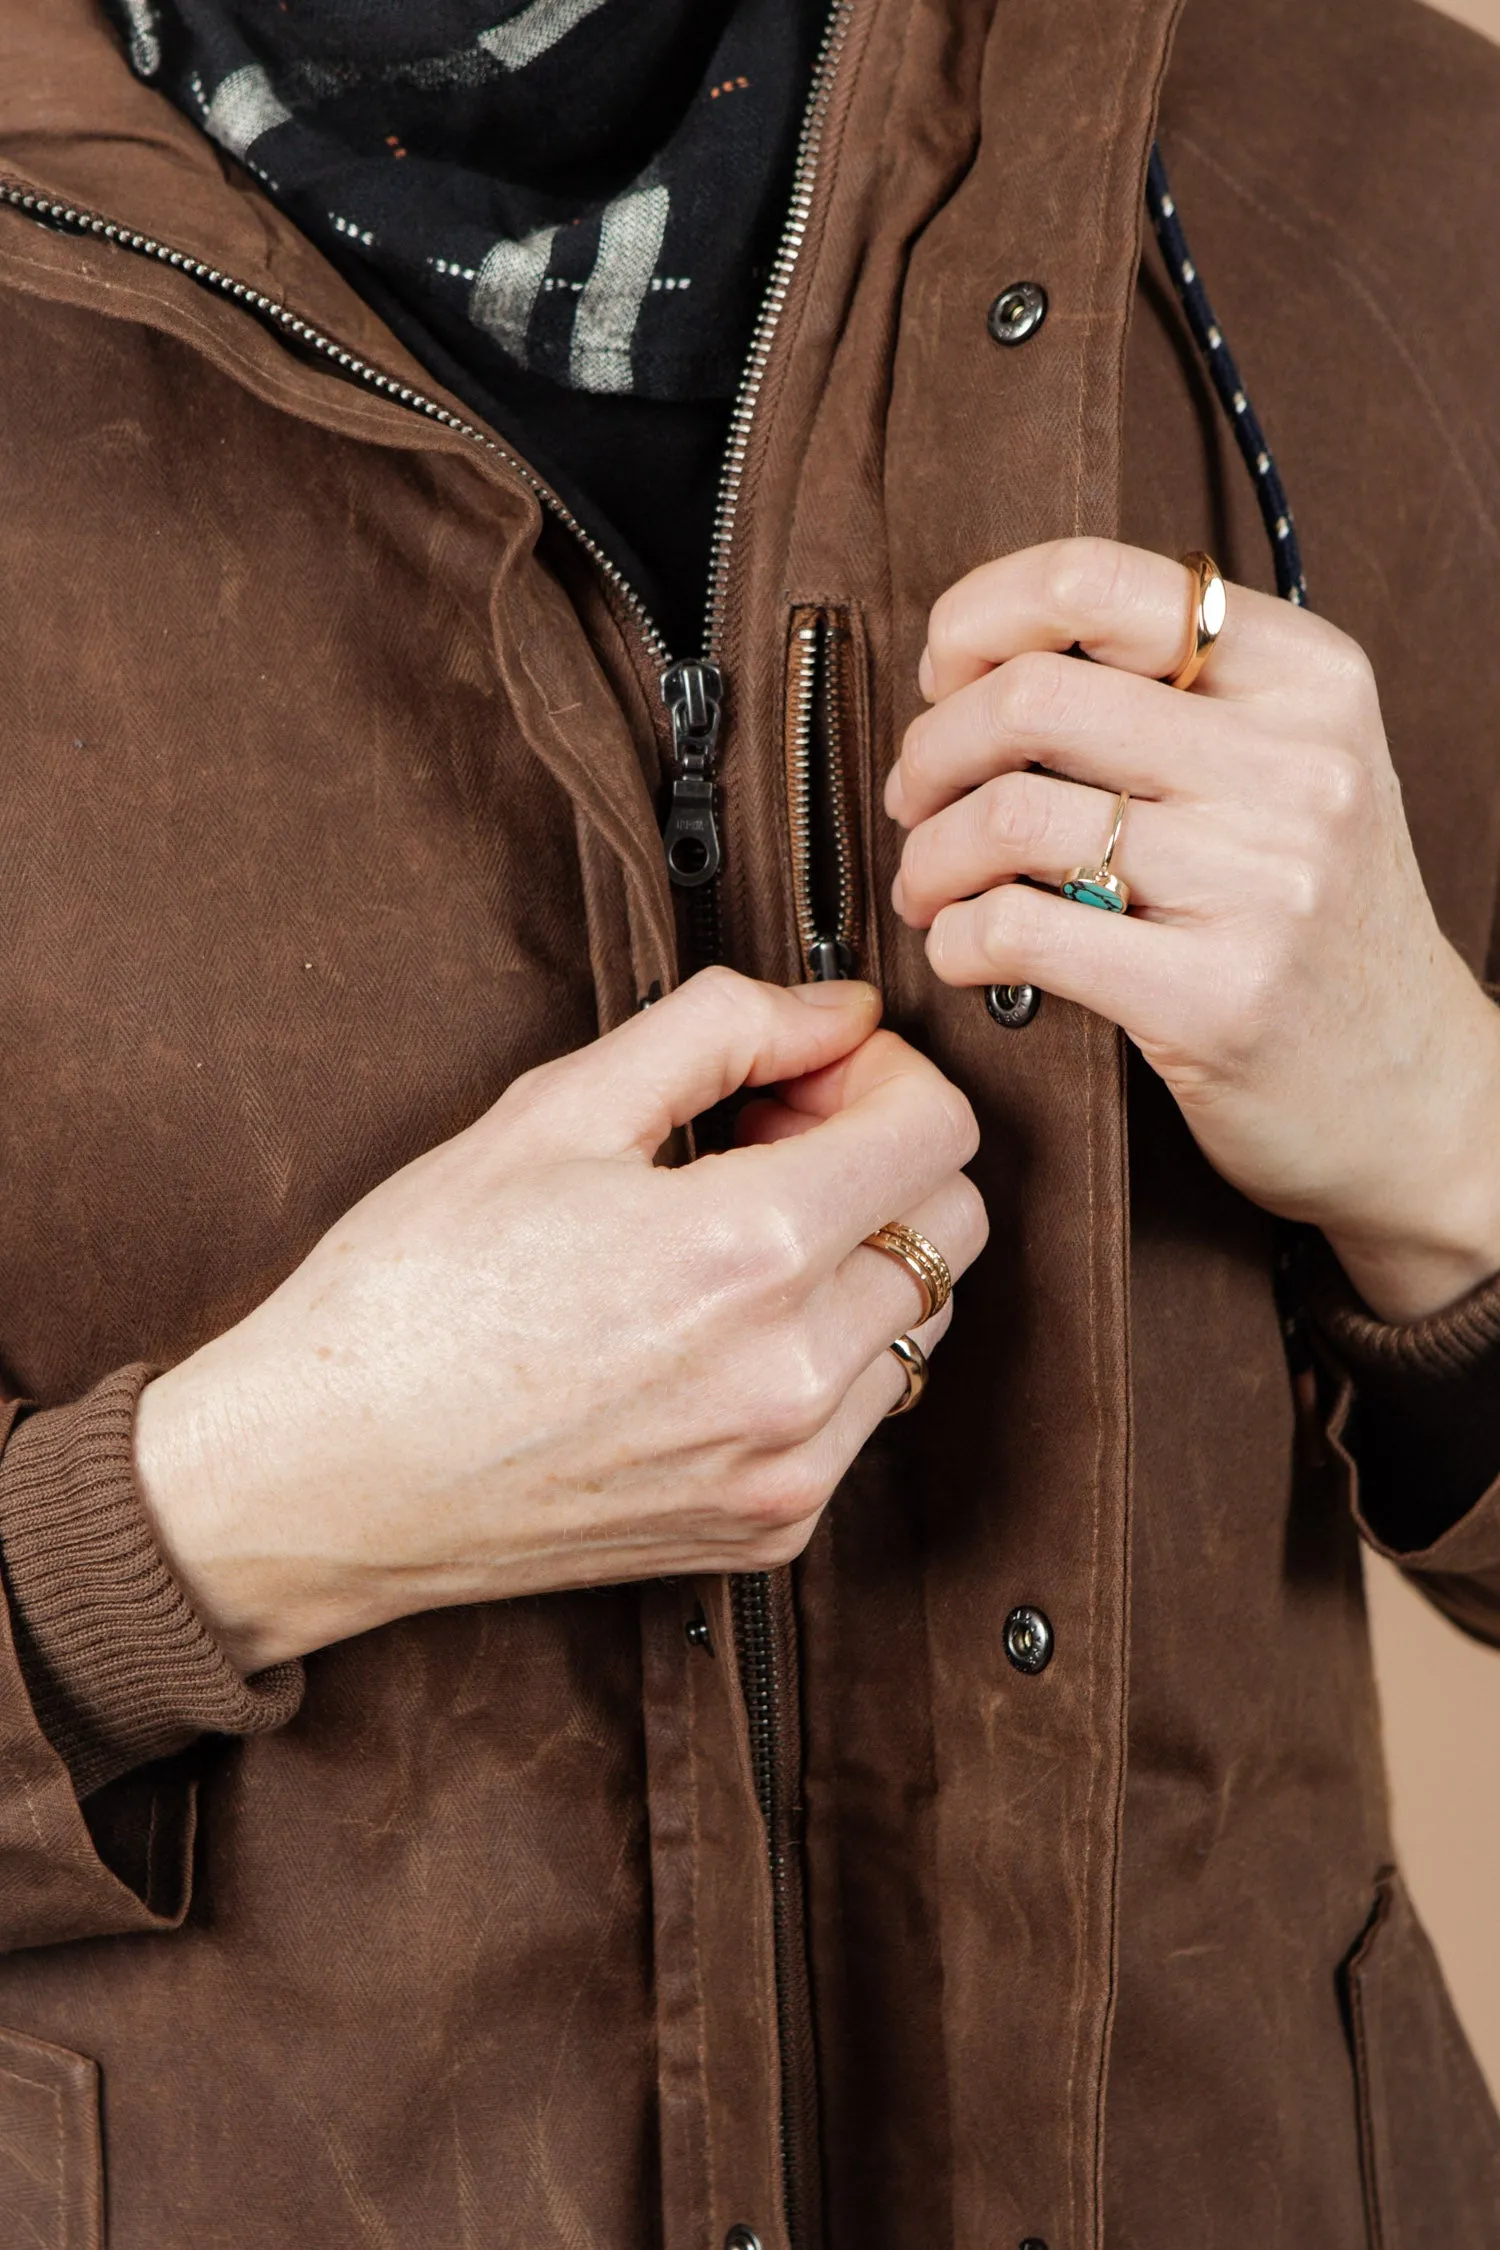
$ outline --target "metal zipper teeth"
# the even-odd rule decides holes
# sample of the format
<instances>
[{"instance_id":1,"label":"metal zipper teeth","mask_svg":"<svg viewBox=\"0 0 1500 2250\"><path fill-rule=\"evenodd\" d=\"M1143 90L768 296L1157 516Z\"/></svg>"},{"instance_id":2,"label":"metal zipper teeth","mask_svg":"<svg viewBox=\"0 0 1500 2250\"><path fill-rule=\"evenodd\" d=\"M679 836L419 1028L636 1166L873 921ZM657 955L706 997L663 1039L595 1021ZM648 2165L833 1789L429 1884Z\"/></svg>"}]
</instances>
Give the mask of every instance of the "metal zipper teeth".
<instances>
[{"instance_id":1,"label":"metal zipper teeth","mask_svg":"<svg viewBox=\"0 0 1500 2250\"><path fill-rule=\"evenodd\" d=\"M826 615L796 629L793 643L789 717L788 808L793 875L794 913L804 961L812 969L817 948L830 937L853 956L858 952L858 874L843 761L846 672L840 656L847 639L837 623ZM815 730L820 704L820 683L826 766L822 779L836 890L831 906L831 926L825 929L819 919L814 860L817 791Z\"/></svg>"},{"instance_id":2,"label":"metal zipper teeth","mask_svg":"<svg viewBox=\"0 0 1500 2250\"><path fill-rule=\"evenodd\" d=\"M793 868L794 910L804 962L809 962L819 936L813 904L812 831L812 767L819 625L800 626L795 636L791 728L792 755L788 783L788 806Z\"/></svg>"},{"instance_id":3,"label":"metal zipper teeth","mask_svg":"<svg viewBox=\"0 0 1500 2250\"><path fill-rule=\"evenodd\" d=\"M0 182L0 200L33 216L82 235L94 236L182 272L206 289L242 305L367 388L478 445L510 468L583 547L629 612L657 669L667 668L672 657L642 598L602 547L566 505L524 461L498 441L422 392L377 369L277 300L158 239L137 232L88 209L51 200L17 184Z\"/></svg>"},{"instance_id":4,"label":"metal zipper teeth","mask_svg":"<svg viewBox=\"0 0 1500 2250\"><path fill-rule=\"evenodd\" d=\"M838 892L834 915L834 937L853 954L856 950L858 886L854 844L844 764L845 751L844 724L848 667L845 658L847 635L825 620L823 630L828 812L832 835Z\"/></svg>"},{"instance_id":5,"label":"metal zipper teeth","mask_svg":"<svg viewBox=\"0 0 1500 2250\"><path fill-rule=\"evenodd\" d=\"M799 139L788 216L755 329L731 421L710 552L710 576L704 651L711 660L720 660L731 552L753 421L763 381L808 226L816 185L824 133L839 62L854 11L855 0L835 0L815 64L813 84Z\"/></svg>"}]
</instances>

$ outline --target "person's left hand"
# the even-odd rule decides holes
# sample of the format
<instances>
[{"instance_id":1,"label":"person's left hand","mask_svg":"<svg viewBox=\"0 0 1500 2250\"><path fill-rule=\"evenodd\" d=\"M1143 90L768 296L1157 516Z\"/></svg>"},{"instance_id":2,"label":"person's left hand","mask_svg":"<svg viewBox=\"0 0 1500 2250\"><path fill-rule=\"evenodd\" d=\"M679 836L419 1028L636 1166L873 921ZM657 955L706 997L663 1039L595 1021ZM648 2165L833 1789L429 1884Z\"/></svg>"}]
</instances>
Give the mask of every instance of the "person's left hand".
<instances>
[{"instance_id":1,"label":"person's left hand","mask_svg":"<svg viewBox=\"0 0 1500 2250\"><path fill-rule=\"evenodd\" d=\"M1167 1082L1207 1158L1245 1194L1276 1213L1321 1226L1365 1301L1384 1319L1419 1319L1500 1270L1500 1014L1439 929L1415 859L1368 659L1341 631L1287 603L1231 586L1226 627L1190 693L1163 684L1185 655L1194 585L1181 564L1114 543L1079 539L1017 553L972 572L936 603L919 678L931 708L913 721L886 789L887 810L909 833L893 895L899 913L926 936L931 967L949 985L1034 984L1115 1020ZM1095 910L1043 888L1101 860L1120 790L1131 792L1112 869L1131 889L1129 915Z\"/></svg>"}]
</instances>

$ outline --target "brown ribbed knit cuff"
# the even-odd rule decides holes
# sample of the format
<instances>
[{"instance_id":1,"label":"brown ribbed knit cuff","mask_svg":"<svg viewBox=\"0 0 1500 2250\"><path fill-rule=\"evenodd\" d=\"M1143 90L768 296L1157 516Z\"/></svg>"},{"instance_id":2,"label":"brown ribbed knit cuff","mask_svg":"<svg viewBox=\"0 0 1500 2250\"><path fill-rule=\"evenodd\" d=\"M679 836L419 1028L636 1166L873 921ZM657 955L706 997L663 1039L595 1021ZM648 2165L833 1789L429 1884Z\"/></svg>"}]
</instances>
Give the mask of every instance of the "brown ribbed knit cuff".
<instances>
[{"instance_id":1,"label":"brown ribbed knit cuff","mask_svg":"<svg viewBox=\"0 0 1500 2250\"><path fill-rule=\"evenodd\" d=\"M230 1663L189 1603L158 1548L135 1478L133 1440L136 1403L153 1370L138 1365L113 1374L77 1403L27 1414L19 1421L0 1460L0 1554L19 1656L39 1725L67 1764L80 1798L121 1773L181 1748L200 1733L255 1734L285 1724L301 1702L301 1665L278 1665L247 1682Z\"/></svg>"},{"instance_id":2,"label":"brown ribbed knit cuff","mask_svg":"<svg viewBox=\"0 0 1500 2250\"><path fill-rule=\"evenodd\" d=\"M1452 1307L1409 1325L1382 1322L1363 1305L1327 1247L1313 1264L1309 1304L1315 1320L1338 1360L1357 1378L1365 1374L1423 1386L1462 1380L1500 1347L1500 1275L1484 1283Z\"/></svg>"},{"instance_id":3,"label":"brown ribbed knit cuff","mask_svg":"<svg viewBox=\"0 0 1500 2250\"><path fill-rule=\"evenodd\" d=\"M1344 1440L1361 1476L1361 1526L1386 1552L1421 1553L1453 1529L1494 1488L1500 1476L1500 1277L1488 1281L1448 1309L1408 1325L1381 1322L1360 1301L1326 1244L1308 1263L1307 1303L1328 1355L1353 1385Z\"/></svg>"}]
</instances>

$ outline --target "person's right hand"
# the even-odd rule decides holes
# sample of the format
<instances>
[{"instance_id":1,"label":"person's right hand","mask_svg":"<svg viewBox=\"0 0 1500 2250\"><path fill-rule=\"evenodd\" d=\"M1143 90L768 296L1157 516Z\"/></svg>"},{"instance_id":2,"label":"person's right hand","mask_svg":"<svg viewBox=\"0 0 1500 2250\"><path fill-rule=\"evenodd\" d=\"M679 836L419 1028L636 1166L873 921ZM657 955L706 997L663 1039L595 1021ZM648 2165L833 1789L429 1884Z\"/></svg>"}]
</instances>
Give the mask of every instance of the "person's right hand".
<instances>
[{"instance_id":1,"label":"person's right hand","mask_svg":"<svg viewBox=\"0 0 1500 2250\"><path fill-rule=\"evenodd\" d=\"M977 1147L974 1115L961 1093L901 1040L876 1030L879 998L868 985L826 984L785 991L713 969L593 1045L525 1075L474 1125L381 1184L338 1223L262 1306L143 1392L136 1439L141 1486L162 1543L202 1616L247 1673L420 1609L625 1579L776 1566L802 1549L842 1472L905 1386L888 1344L919 1315L917 1285L896 1262L860 1245L882 1221L902 1217L937 1244L957 1275L981 1249L987 1228L980 1196L960 1170ZM673 1169L652 1163L670 1133L742 1086L778 1088L747 1125L750 1144ZM930 1348L952 1311L915 1333Z\"/></svg>"}]
</instances>

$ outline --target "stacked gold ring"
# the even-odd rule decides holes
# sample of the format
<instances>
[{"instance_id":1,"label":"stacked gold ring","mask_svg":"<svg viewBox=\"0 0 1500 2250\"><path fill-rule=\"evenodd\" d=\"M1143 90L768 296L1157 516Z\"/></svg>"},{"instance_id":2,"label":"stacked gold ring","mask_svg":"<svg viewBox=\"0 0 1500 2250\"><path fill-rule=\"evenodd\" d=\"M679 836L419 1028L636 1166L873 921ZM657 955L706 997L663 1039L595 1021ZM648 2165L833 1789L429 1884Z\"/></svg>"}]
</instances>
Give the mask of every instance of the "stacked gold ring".
<instances>
[{"instance_id":1,"label":"stacked gold ring","mask_svg":"<svg viewBox=\"0 0 1500 2250\"><path fill-rule=\"evenodd\" d=\"M866 1245L893 1259L908 1271L922 1295L924 1306L917 1326L932 1319L947 1303L952 1295L953 1279L948 1263L937 1247L916 1230L898 1221L885 1223L866 1239Z\"/></svg>"}]
</instances>

